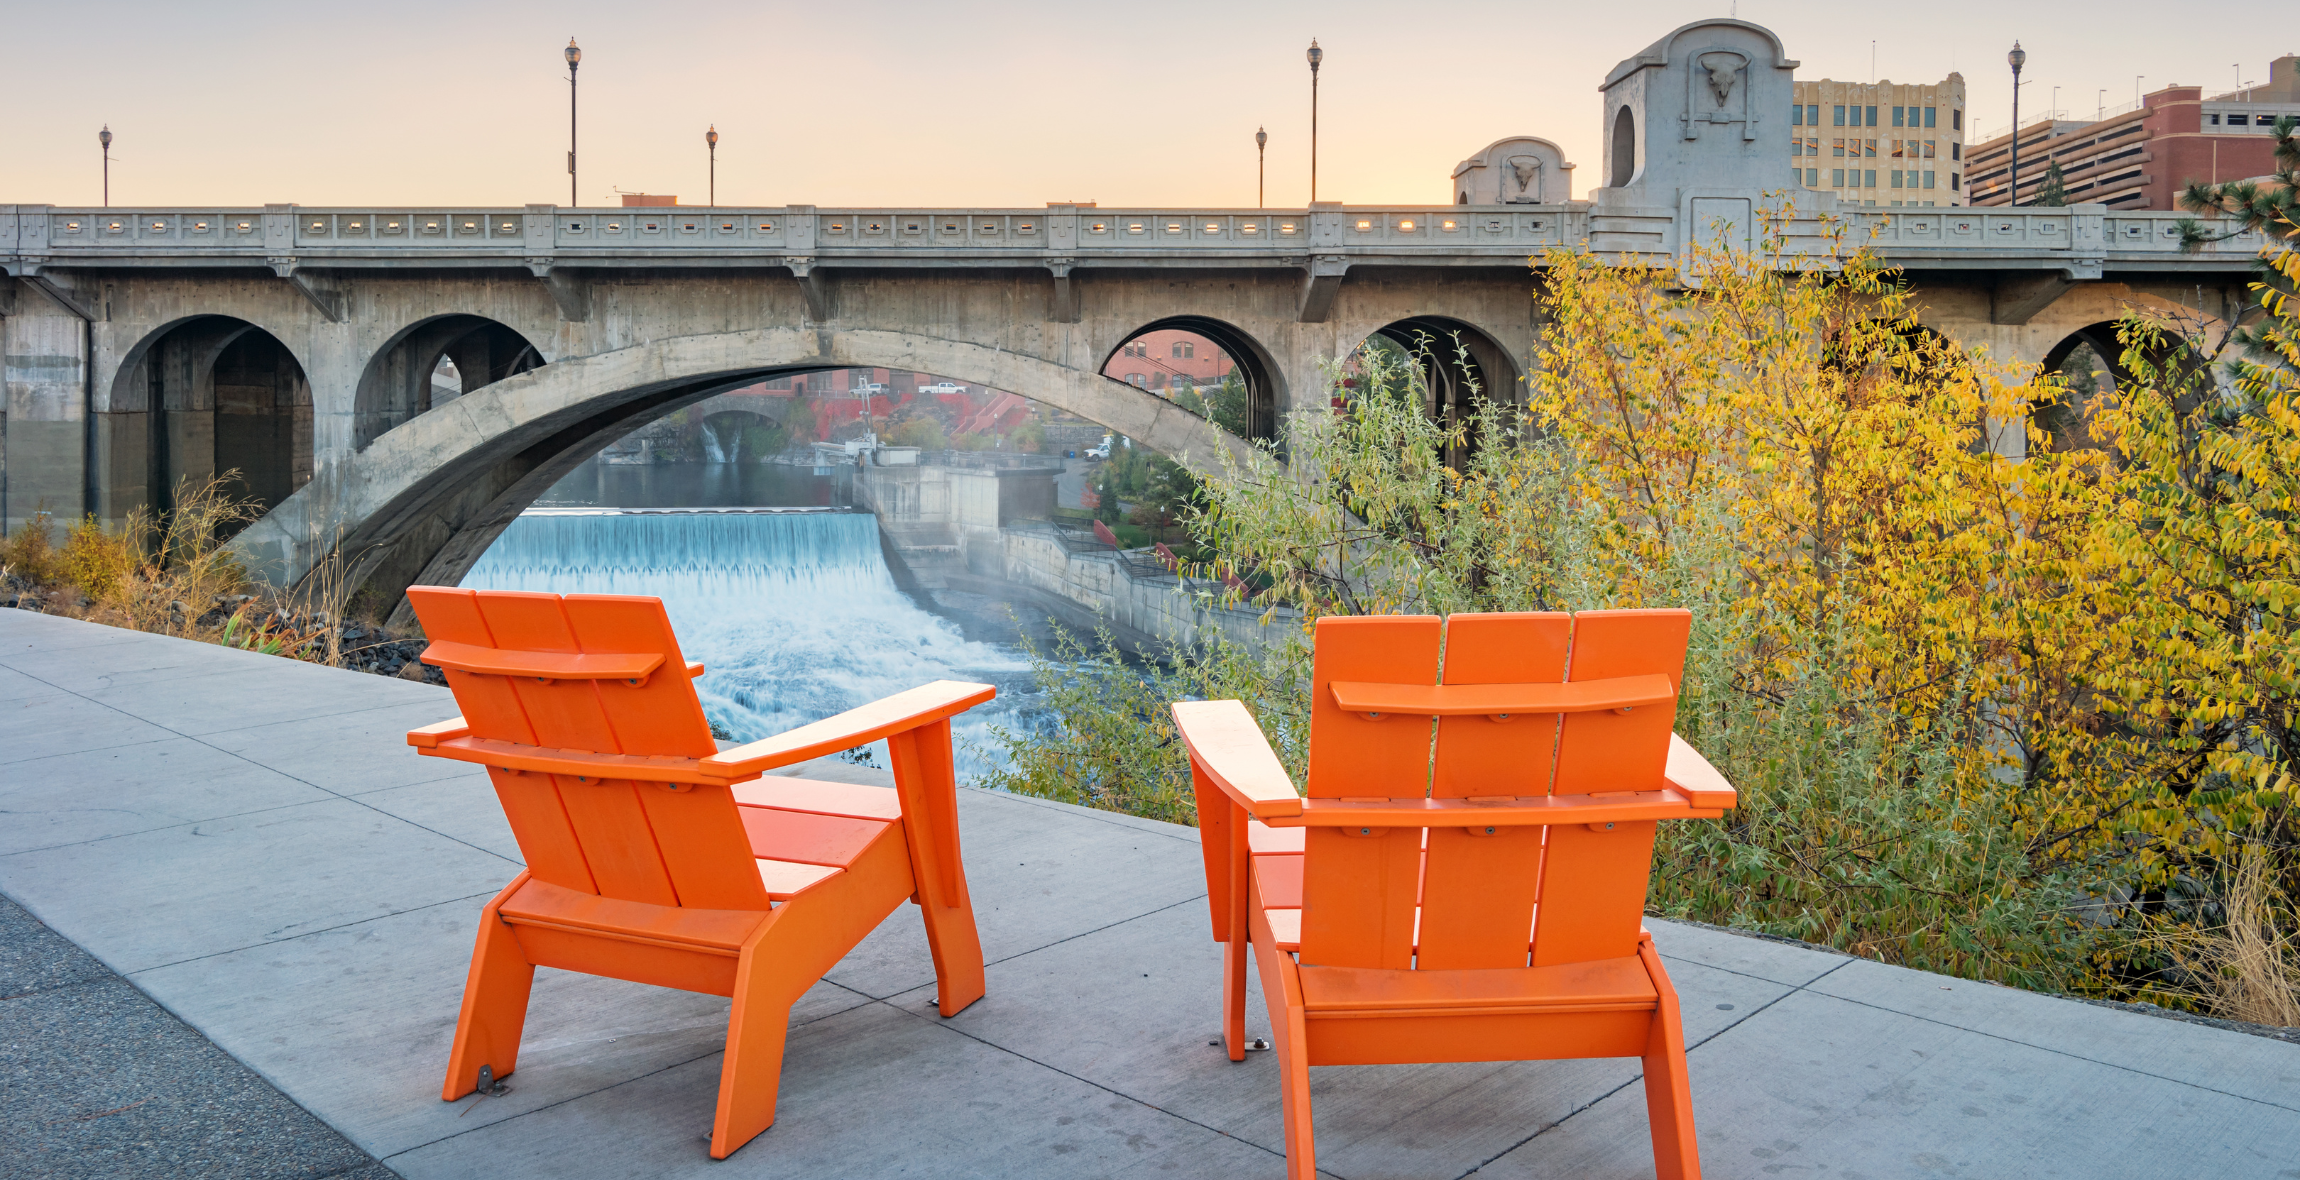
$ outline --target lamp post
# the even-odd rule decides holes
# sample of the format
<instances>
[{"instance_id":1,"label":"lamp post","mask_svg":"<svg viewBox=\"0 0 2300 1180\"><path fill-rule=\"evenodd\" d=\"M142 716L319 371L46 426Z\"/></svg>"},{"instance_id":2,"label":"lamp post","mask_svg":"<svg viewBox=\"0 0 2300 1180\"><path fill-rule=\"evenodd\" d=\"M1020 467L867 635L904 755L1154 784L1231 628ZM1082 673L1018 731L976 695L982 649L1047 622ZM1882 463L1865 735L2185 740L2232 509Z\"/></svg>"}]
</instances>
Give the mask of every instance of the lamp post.
<instances>
[{"instance_id":1,"label":"lamp post","mask_svg":"<svg viewBox=\"0 0 2300 1180\"><path fill-rule=\"evenodd\" d=\"M1257 209L1266 207L1266 150L1267 136L1266 129L1258 128L1255 139L1257 145L1258 161Z\"/></svg>"},{"instance_id":2,"label":"lamp post","mask_svg":"<svg viewBox=\"0 0 2300 1180\"><path fill-rule=\"evenodd\" d=\"M1317 160L1317 134L1318 130L1317 109L1318 76L1323 54L1314 37L1306 54L1312 76L1311 174L1310 195L1311 202L1316 202Z\"/></svg>"},{"instance_id":3,"label":"lamp post","mask_svg":"<svg viewBox=\"0 0 2300 1180\"><path fill-rule=\"evenodd\" d=\"M99 133L99 142L103 151L103 205L108 208L109 204L109 148L113 140L113 135L106 124Z\"/></svg>"},{"instance_id":4,"label":"lamp post","mask_svg":"<svg viewBox=\"0 0 2300 1180\"><path fill-rule=\"evenodd\" d=\"M568 169L570 177L570 207L579 206L577 178L576 121L577 71L581 57L581 52L572 36L563 54L569 69L570 91L570 147L568 153Z\"/></svg>"},{"instance_id":5,"label":"lamp post","mask_svg":"<svg viewBox=\"0 0 2300 1180\"><path fill-rule=\"evenodd\" d=\"M2007 56L2013 77L2012 122L2012 138L2010 168L2010 191L2009 204L2017 207L2019 203L2018 178L2020 124L2018 115L2020 75L2027 56L2017 40Z\"/></svg>"},{"instance_id":6,"label":"lamp post","mask_svg":"<svg viewBox=\"0 0 2300 1180\"><path fill-rule=\"evenodd\" d=\"M719 137L714 123L707 132L705 138L709 153L710 167L708 205L715 208L715 150Z\"/></svg>"}]
</instances>

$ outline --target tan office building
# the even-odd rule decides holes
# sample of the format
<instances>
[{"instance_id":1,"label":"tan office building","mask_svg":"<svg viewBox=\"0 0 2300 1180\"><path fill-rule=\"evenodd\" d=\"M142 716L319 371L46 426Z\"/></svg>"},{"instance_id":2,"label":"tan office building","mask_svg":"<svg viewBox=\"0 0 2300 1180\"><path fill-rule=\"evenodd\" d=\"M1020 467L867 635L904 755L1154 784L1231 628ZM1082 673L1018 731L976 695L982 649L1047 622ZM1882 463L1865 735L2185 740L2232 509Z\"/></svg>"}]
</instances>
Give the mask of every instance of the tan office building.
<instances>
[{"instance_id":1,"label":"tan office building","mask_svg":"<svg viewBox=\"0 0 2300 1180\"><path fill-rule=\"evenodd\" d=\"M1790 117L1790 161L1807 189L1832 191L1846 204L1876 207L1964 205L1965 84L1961 74L1953 73L1933 84L1854 83L1825 80L1794 82L1795 103Z\"/></svg>"}]
</instances>

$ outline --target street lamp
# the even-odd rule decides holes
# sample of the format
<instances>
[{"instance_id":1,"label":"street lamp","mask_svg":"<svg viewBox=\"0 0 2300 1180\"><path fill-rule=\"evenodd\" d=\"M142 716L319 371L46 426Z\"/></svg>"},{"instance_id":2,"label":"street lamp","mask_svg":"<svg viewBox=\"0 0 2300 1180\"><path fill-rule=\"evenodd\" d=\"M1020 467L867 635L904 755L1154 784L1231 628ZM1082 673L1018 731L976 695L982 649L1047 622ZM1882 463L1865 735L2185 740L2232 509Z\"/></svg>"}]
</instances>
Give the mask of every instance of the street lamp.
<instances>
[{"instance_id":1,"label":"street lamp","mask_svg":"<svg viewBox=\"0 0 2300 1180\"><path fill-rule=\"evenodd\" d=\"M577 179L576 127L576 81L581 52L572 36L563 54L569 69L570 91L570 147L568 153L568 169L570 177L570 207L579 206Z\"/></svg>"},{"instance_id":2,"label":"street lamp","mask_svg":"<svg viewBox=\"0 0 2300 1180\"><path fill-rule=\"evenodd\" d=\"M708 205L715 207L715 150L719 137L714 123L707 132L705 138L709 150L710 172Z\"/></svg>"},{"instance_id":3,"label":"street lamp","mask_svg":"<svg viewBox=\"0 0 2300 1180\"><path fill-rule=\"evenodd\" d=\"M1266 129L1258 128L1255 138L1258 154L1258 169L1257 208L1266 207L1266 152L1267 136Z\"/></svg>"},{"instance_id":4,"label":"street lamp","mask_svg":"<svg viewBox=\"0 0 2300 1180\"><path fill-rule=\"evenodd\" d=\"M2009 204L2017 207L2019 203L2018 176L2020 123L2018 117L2020 74L2027 57L2017 40L2007 57L2013 75L2012 132L2010 171L2010 193Z\"/></svg>"},{"instance_id":5,"label":"street lamp","mask_svg":"<svg viewBox=\"0 0 2300 1180\"><path fill-rule=\"evenodd\" d=\"M1311 202L1316 202L1317 158L1317 91L1318 75L1323 55L1314 37L1306 54L1312 76L1311 174L1310 195Z\"/></svg>"},{"instance_id":6,"label":"street lamp","mask_svg":"<svg viewBox=\"0 0 2300 1180\"><path fill-rule=\"evenodd\" d=\"M109 167L109 148L113 140L113 136L106 123L99 134L99 141L103 151L103 206L109 207L109 185L108 181Z\"/></svg>"}]
</instances>

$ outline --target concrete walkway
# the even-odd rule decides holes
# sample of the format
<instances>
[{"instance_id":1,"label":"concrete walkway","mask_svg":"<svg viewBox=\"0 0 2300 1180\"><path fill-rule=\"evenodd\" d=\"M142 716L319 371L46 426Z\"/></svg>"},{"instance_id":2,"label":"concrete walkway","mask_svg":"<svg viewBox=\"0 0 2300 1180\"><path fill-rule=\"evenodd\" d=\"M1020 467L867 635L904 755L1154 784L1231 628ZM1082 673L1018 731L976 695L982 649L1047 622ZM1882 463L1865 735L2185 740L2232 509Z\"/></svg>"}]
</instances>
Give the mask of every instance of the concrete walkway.
<instances>
[{"instance_id":1,"label":"concrete walkway","mask_svg":"<svg viewBox=\"0 0 2300 1180\"><path fill-rule=\"evenodd\" d=\"M1208 1041L1218 1026L1218 981L1193 830L988 792L961 792L964 849L990 965L988 998L950 1021L934 1015L927 947L907 906L808 994L794 1015L777 1126L722 1164L705 1157L727 1001L543 970L509 1094L445 1105L436 1097L479 907L516 871L517 850L482 774L412 754L400 735L455 711L445 690L15 611L0 611L0 890L404 1177L1280 1176L1278 1086L1268 1053L1233 1066ZM1708 1176L2300 1176L2300 1046L1687 927L1654 923L1683 1001L1704 1160ZM1651 1173L1635 1061L1318 1069L1313 1075L1323 1166L1337 1177L1634 1177ZM1258 995L1249 1006L1249 1033L1267 1029Z\"/></svg>"}]
</instances>

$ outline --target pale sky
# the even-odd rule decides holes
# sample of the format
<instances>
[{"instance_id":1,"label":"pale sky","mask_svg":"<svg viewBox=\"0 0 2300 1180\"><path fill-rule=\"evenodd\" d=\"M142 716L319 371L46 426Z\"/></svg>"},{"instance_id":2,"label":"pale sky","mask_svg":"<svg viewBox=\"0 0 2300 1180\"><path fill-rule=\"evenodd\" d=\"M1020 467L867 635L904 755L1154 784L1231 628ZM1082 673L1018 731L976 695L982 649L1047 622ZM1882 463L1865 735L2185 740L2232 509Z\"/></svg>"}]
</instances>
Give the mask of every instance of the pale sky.
<instances>
[{"instance_id":1,"label":"pale sky","mask_svg":"<svg viewBox=\"0 0 2300 1180\"><path fill-rule=\"evenodd\" d=\"M93 206L100 197L99 126L114 130L114 205L508 206L568 200L566 38L582 43L582 203L612 205L618 188L705 202L705 127L719 128L718 201L726 205L1037 207L1056 200L1099 200L1103 206L1253 206L1256 126L1269 128L1268 203L1297 206L1308 198L1308 39L1321 43L1319 196L1356 203L1445 203L1453 165L1501 137L1526 133L1556 140L1574 164L1577 198L1600 174L1598 83L1613 65L1688 20L1727 13L1733 3L1371 2L1364 0L1128 3L842 1L838 3L426 0L360 5L261 0L54 4L12 0L0 12L9 47L0 157L0 202ZM1737 14L1781 34L1802 79L1867 80L1877 78L1921 83L1964 72L1976 132L2009 123L2006 51L2017 36L2029 52L2022 109L2093 108L2177 81L2218 92L2265 79L2268 59L2300 47L2300 26L2139 1L1928 0L1920 4L1739 0Z\"/></svg>"}]
</instances>

